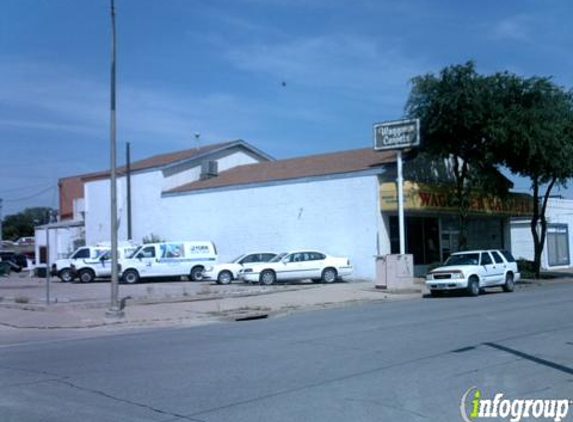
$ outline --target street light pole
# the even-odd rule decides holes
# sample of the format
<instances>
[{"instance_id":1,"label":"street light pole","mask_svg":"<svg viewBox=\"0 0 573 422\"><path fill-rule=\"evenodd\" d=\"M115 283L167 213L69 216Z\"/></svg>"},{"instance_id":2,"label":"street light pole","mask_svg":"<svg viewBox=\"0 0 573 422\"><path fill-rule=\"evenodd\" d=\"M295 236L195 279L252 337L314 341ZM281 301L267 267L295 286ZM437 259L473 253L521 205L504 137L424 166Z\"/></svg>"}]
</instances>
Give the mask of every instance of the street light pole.
<instances>
[{"instance_id":1,"label":"street light pole","mask_svg":"<svg viewBox=\"0 0 573 422\"><path fill-rule=\"evenodd\" d=\"M123 318L124 312L120 309L118 299L118 261L117 216L116 155L116 98L115 94L116 76L115 26L115 15L114 0L111 0L111 87L110 110L110 147L111 151L110 156L111 166L110 177L111 215L110 221L111 231L111 299L110 308L106 311L106 317L111 318Z\"/></svg>"}]
</instances>

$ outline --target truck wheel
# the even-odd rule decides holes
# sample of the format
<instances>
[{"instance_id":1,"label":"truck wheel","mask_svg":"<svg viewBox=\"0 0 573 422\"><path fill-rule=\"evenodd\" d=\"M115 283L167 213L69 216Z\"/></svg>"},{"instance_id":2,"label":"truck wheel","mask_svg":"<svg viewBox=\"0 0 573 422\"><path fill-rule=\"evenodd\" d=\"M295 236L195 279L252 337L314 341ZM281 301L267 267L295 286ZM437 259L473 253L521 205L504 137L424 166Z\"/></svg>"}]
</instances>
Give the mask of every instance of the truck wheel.
<instances>
[{"instance_id":1,"label":"truck wheel","mask_svg":"<svg viewBox=\"0 0 573 422\"><path fill-rule=\"evenodd\" d=\"M467 288L468 295L474 297L479 295L480 291L479 285L479 281L476 276L472 276L469 280Z\"/></svg>"},{"instance_id":2,"label":"truck wheel","mask_svg":"<svg viewBox=\"0 0 573 422\"><path fill-rule=\"evenodd\" d=\"M514 290L515 285L513 273L509 272L506 274L506 278L505 283L502 287L504 292L513 292Z\"/></svg>"},{"instance_id":3,"label":"truck wheel","mask_svg":"<svg viewBox=\"0 0 573 422\"><path fill-rule=\"evenodd\" d=\"M62 282L68 283L73 281L75 277L73 271L69 268L63 268L58 274L58 276Z\"/></svg>"},{"instance_id":4,"label":"truck wheel","mask_svg":"<svg viewBox=\"0 0 573 422\"><path fill-rule=\"evenodd\" d=\"M78 275L79 279L82 283L90 283L94 281L95 277L95 275L93 271L89 269L82 269L84 270L80 270Z\"/></svg>"},{"instance_id":5,"label":"truck wheel","mask_svg":"<svg viewBox=\"0 0 573 422\"><path fill-rule=\"evenodd\" d=\"M193 267L190 273L190 277L191 281L199 281L203 279L203 275L204 267L200 266L195 266L197 267Z\"/></svg>"},{"instance_id":6,"label":"truck wheel","mask_svg":"<svg viewBox=\"0 0 573 422\"><path fill-rule=\"evenodd\" d=\"M123 273L122 278L123 282L127 283L128 284L134 284L138 282L140 278L138 273L136 270L130 269L128 270L127 270Z\"/></svg>"}]
</instances>

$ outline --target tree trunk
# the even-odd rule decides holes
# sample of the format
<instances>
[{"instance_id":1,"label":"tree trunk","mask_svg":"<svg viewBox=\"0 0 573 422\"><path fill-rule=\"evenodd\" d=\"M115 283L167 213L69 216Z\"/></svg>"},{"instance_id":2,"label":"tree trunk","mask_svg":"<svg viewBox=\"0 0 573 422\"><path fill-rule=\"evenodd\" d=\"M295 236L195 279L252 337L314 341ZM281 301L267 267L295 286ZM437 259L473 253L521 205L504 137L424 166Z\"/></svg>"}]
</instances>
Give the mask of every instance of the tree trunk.
<instances>
[{"instance_id":1,"label":"tree trunk","mask_svg":"<svg viewBox=\"0 0 573 422\"><path fill-rule=\"evenodd\" d=\"M530 226L531 231L533 239L534 249L534 256L533 267L535 278L539 278L540 273L540 269L542 249L541 245L540 245L538 228L540 216L539 215L540 212L539 207L539 182L538 178L533 178L532 182L533 192L533 215L531 219Z\"/></svg>"},{"instance_id":2,"label":"tree trunk","mask_svg":"<svg viewBox=\"0 0 573 422\"><path fill-rule=\"evenodd\" d=\"M534 270L535 278L539 278L540 276L542 254L544 249L547 230L546 210L551 191L557 179L554 176L551 180L543 196L543 202L540 209L539 186L539 178L533 178L533 199L534 203L533 210L533 214L531 222L531 228L534 244Z\"/></svg>"}]
</instances>

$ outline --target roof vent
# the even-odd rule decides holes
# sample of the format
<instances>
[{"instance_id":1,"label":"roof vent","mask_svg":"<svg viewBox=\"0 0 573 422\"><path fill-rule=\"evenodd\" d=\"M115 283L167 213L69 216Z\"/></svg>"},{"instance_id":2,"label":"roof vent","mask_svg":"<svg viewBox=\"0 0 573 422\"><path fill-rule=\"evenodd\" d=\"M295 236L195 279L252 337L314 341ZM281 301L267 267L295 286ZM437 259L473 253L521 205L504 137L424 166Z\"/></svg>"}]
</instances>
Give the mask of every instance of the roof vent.
<instances>
[{"instance_id":1,"label":"roof vent","mask_svg":"<svg viewBox=\"0 0 573 422\"><path fill-rule=\"evenodd\" d=\"M201 166L201 171L200 180L204 180L215 177L218 175L218 162L214 160L207 160L209 161L204 161Z\"/></svg>"}]
</instances>

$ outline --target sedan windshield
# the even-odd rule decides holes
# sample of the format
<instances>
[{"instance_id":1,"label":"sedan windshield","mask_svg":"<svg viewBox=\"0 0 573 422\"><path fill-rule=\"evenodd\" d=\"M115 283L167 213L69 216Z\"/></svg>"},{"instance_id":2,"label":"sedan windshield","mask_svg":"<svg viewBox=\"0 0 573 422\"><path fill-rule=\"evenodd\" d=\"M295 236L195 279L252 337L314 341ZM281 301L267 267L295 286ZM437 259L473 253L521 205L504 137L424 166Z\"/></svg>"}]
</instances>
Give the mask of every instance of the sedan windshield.
<instances>
[{"instance_id":1,"label":"sedan windshield","mask_svg":"<svg viewBox=\"0 0 573 422\"><path fill-rule=\"evenodd\" d=\"M444 264L444 266L470 265L479 265L479 253L469 253L465 254L458 254L450 255Z\"/></svg>"},{"instance_id":2,"label":"sedan windshield","mask_svg":"<svg viewBox=\"0 0 573 422\"><path fill-rule=\"evenodd\" d=\"M237 263L243 258L247 255L243 254L241 255L240 255L232 260L231 263Z\"/></svg>"},{"instance_id":3,"label":"sedan windshield","mask_svg":"<svg viewBox=\"0 0 573 422\"><path fill-rule=\"evenodd\" d=\"M281 253L277 255L272 259L268 262L279 262L288 254L286 253Z\"/></svg>"}]
</instances>

